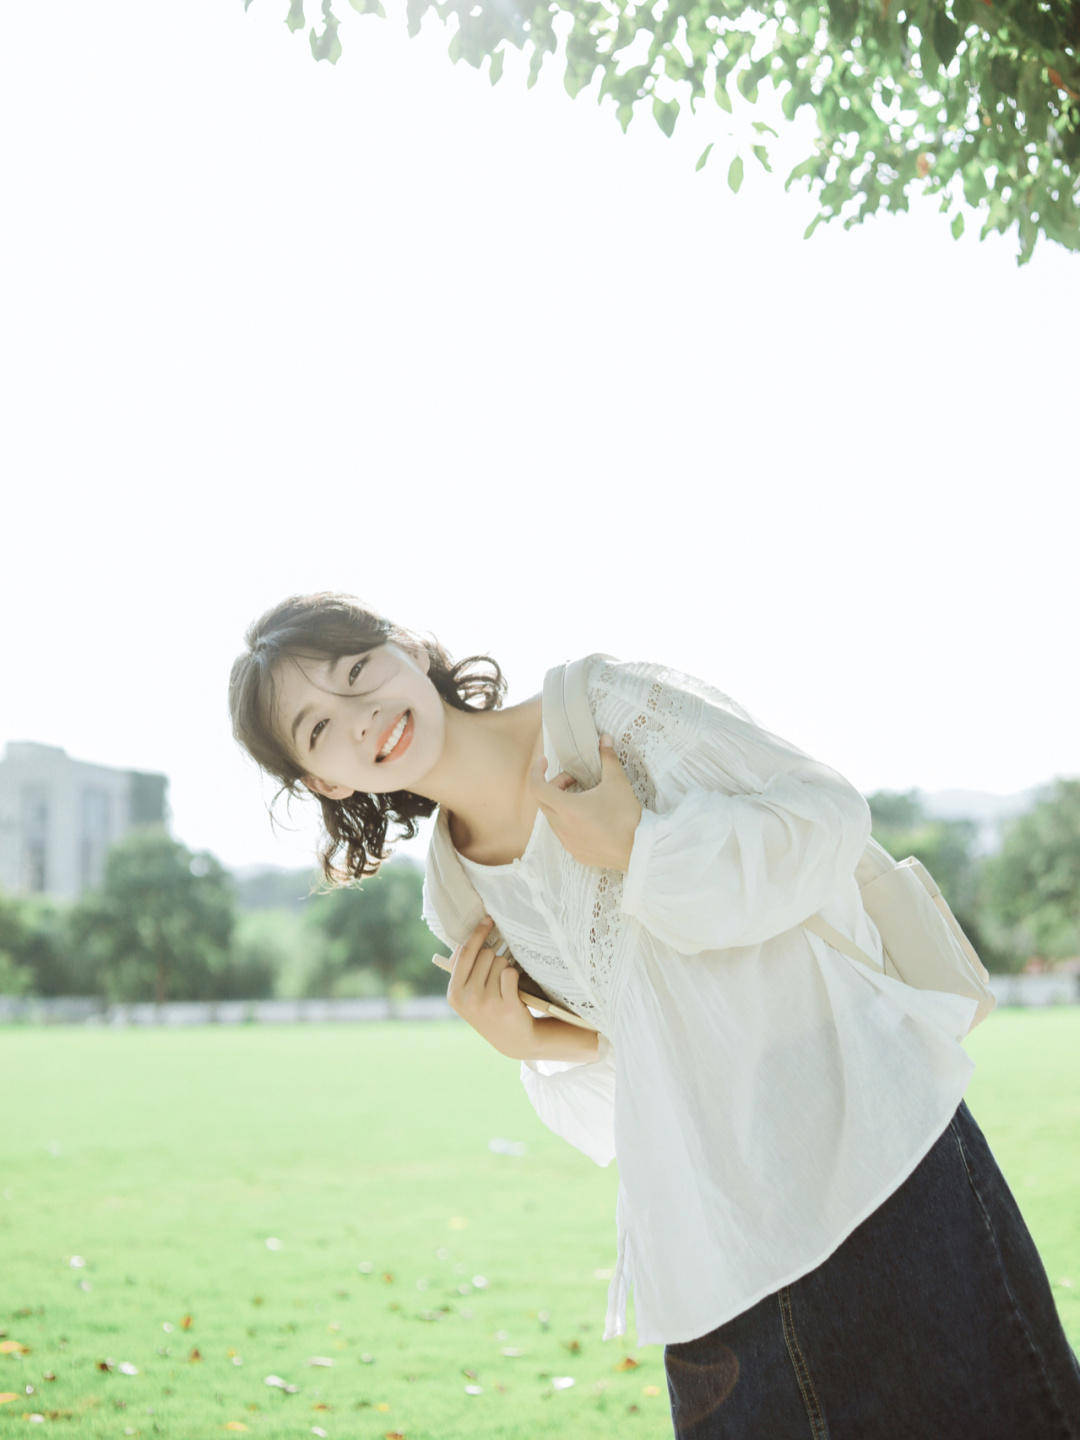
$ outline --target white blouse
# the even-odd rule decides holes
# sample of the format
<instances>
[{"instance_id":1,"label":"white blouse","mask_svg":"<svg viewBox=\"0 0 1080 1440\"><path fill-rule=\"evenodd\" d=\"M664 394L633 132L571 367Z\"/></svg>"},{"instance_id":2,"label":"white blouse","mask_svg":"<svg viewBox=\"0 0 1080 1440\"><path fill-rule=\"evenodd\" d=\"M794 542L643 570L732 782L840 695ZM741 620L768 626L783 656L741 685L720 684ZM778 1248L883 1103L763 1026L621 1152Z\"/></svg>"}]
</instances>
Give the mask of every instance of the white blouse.
<instances>
[{"instance_id":1,"label":"white blouse","mask_svg":"<svg viewBox=\"0 0 1080 1440\"><path fill-rule=\"evenodd\" d=\"M503 866L461 861L516 960L554 1000L586 1018L601 1034L599 1054L591 1062L522 1061L521 1081L542 1122L602 1167L618 1158L617 1253L603 1339L625 1333L628 1291L633 1288L638 1345L678 1343L700 1337L819 1265L905 1180L944 1130L960 1101L975 1064L961 1045L977 1001L910 987L851 959L799 925L817 911L881 965L881 938L863 908L853 873L872 828L868 803L841 775L759 726L738 704L702 680L655 663L615 661L599 655L589 658L587 690L598 731L607 731L643 809L626 874L579 864L560 844L541 810L523 856ZM544 741L550 780L559 770L545 720ZM424 918L440 940L443 936L425 891Z\"/></svg>"}]
</instances>

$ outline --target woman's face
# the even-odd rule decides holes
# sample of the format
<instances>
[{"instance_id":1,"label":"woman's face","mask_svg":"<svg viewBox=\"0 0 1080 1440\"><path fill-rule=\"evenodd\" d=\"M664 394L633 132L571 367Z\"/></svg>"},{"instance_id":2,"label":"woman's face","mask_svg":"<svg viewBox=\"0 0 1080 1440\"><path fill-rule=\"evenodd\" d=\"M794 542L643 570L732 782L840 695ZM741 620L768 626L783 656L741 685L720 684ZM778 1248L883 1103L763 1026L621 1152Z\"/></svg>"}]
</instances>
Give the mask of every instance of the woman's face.
<instances>
[{"instance_id":1,"label":"woman's face","mask_svg":"<svg viewBox=\"0 0 1080 1440\"><path fill-rule=\"evenodd\" d=\"M379 793L408 789L433 767L444 749L445 719L442 698L428 678L429 656L422 648L415 652L389 642L363 653L343 656L336 660L285 658L275 666L276 700L275 725L282 740L302 770L308 787L331 799L344 799L356 792ZM386 759L376 759L390 737L401 737ZM407 713L404 732L398 729L398 720Z\"/></svg>"}]
</instances>

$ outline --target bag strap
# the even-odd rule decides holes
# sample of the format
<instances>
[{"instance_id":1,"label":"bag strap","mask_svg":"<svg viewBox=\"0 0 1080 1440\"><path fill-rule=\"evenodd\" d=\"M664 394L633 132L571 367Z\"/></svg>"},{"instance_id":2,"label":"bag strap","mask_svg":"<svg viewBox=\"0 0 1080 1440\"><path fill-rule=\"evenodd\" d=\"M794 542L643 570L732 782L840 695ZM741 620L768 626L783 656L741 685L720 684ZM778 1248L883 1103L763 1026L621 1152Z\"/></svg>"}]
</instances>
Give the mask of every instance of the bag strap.
<instances>
[{"instance_id":1,"label":"bag strap","mask_svg":"<svg viewBox=\"0 0 1080 1440\"><path fill-rule=\"evenodd\" d=\"M560 768L566 770L586 789L599 783L602 772L597 731L588 700L586 688L586 665L592 657L587 656L563 666L554 667L545 675L544 694L544 716L550 737L559 759ZM815 915L802 922L804 926L849 957L880 973L873 959L822 917ZM598 651L605 660L615 658Z\"/></svg>"},{"instance_id":2,"label":"bag strap","mask_svg":"<svg viewBox=\"0 0 1080 1440\"><path fill-rule=\"evenodd\" d=\"M542 704L544 723L560 769L572 775L584 789L591 788L599 783L602 773L598 736L587 693L587 671L589 662L596 659L613 660L612 656L599 651L563 665L553 667L545 675Z\"/></svg>"},{"instance_id":3,"label":"bag strap","mask_svg":"<svg viewBox=\"0 0 1080 1440\"><path fill-rule=\"evenodd\" d=\"M869 955L864 952L820 915L816 914L801 922L803 928L810 930L835 948L846 954L850 958L863 963L878 973L882 973Z\"/></svg>"},{"instance_id":4,"label":"bag strap","mask_svg":"<svg viewBox=\"0 0 1080 1440\"><path fill-rule=\"evenodd\" d=\"M600 782L602 771L597 730L588 701L586 684L588 662L593 659L615 660L604 652L596 652L571 662L553 667L545 673L542 696L542 720L553 755L546 756L588 790ZM484 907L450 840L448 818L440 805L428 852L427 881L431 900L447 936L464 938L478 923ZM818 914L803 921L802 925L848 956L880 973L873 959Z\"/></svg>"}]
</instances>

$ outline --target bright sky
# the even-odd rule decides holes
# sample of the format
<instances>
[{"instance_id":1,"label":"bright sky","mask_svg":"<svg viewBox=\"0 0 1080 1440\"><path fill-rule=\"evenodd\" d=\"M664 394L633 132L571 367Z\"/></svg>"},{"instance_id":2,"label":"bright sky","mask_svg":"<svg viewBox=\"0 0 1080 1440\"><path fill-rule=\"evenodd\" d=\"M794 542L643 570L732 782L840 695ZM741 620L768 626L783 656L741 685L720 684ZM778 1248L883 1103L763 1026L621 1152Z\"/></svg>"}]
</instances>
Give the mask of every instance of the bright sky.
<instances>
[{"instance_id":1,"label":"bright sky","mask_svg":"<svg viewBox=\"0 0 1080 1440\"><path fill-rule=\"evenodd\" d=\"M228 734L225 680L248 621L289 592L344 588L460 655L492 653L509 676L508 704L536 694L548 666L593 650L666 662L707 679L861 787L1017 789L1080 771L1076 681L1075 371L1066 360L1080 321L1079 258L1041 242L1029 267L1016 268L1014 237L953 241L934 201L846 232L827 225L802 242L813 203L750 160L740 195L723 183L735 139L762 110L685 112L669 141L644 111L622 135L609 104L564 94L559 60L530 92L513 57L500 84L444 55L449 36L433 19L409 42L401 0L388 0L389 21L344 12L342 61L320 66L283 24L284 0L173 5L56 3L6 13L0 68L5 263L0 339L4 685L0 737L57 743L79 758L168 773L175 833L232 865L307 862L312 833L272 834L258 777ZM701 174L693 163L710 139L718 146Z\"/></svg>"}]
</instances>

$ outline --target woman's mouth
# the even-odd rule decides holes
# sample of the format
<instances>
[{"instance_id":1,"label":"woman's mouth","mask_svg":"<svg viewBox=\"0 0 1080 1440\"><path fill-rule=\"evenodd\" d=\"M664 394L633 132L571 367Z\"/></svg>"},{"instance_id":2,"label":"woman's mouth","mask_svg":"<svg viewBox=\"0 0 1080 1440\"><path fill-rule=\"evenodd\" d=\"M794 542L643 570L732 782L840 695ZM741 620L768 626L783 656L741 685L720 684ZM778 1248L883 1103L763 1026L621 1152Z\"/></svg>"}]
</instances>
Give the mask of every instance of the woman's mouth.
<instances>
[{"instance_id":1,"label":"woman's mouth","mask_svg":"<svg viewBox=\"0 0 1080 1440\"><path fill-rule=\"evenodd\" d=\"M408 747L411 741L414 727L411 711L405 711L404 716L404 725L400 717L386 737L384 744L389 742L394 736L398 737L392 749L385 755L381 753L377 756L376 763L384 763L400 756Z\"/></svg>"}]
</instances>

